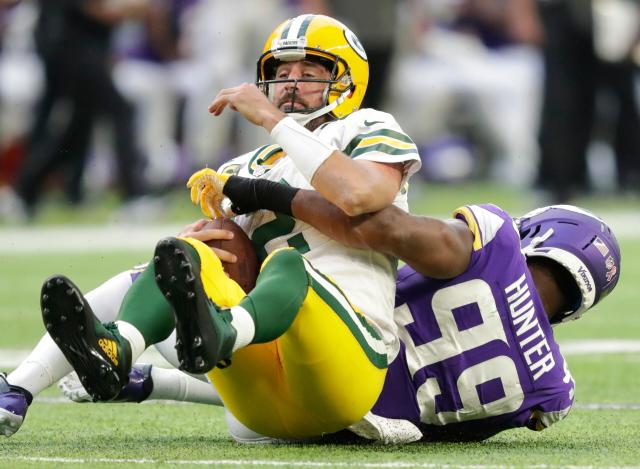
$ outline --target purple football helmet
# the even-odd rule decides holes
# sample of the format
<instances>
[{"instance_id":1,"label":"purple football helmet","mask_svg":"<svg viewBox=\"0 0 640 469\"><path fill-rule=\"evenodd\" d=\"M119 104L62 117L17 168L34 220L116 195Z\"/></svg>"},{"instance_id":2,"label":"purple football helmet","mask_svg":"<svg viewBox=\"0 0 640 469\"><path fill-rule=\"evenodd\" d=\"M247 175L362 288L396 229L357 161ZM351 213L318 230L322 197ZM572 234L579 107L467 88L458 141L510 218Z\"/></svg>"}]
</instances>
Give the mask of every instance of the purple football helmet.
<instances>
[{"instance_id":1,"label":"purple football helmet","mask_svg":"<svg viewBox=\"0 0 640 469\"><path fill-rule=\"evenodd\" d=\"M515 220L520 233L522 253L528 257L541 256L557 262L569 271L577 284L581 295L580 301L570 311L562 312L555 316L552 322L557 323L579 318L586 311L612 291L619 279L621 266L621 253L617 240L609 227L602 219L583 209L569 205L553 205L534 210Z\"/></svg>"}]
</instances>

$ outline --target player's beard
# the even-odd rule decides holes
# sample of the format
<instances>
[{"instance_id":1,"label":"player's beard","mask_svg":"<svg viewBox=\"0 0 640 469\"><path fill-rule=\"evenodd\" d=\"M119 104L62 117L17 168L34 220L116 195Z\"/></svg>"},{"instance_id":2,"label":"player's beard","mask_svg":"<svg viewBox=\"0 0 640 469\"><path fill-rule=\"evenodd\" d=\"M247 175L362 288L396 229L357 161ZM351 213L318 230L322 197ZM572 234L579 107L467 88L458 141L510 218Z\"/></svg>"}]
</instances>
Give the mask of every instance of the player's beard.
<instances>
[{"instance_id":1,"label":"player's beard","mask_svg":"<svg viewBox=\"0 0 640 469\"><path fill-rule=\"evenodd\" d=\"M301 99L293 92L278 101L278 109L279 109L286 113L293 112L306 113L310 108L309 103L303 99ZM326 122L335 120L335 117L328 112L306 123L305 126L308 130L312 132ZM303 105L297 108L295 106L296 103Z\"/></svg>"},{"instance_id":2,"label":"player's beard","mask_svg":"<svg viewBox=\"0 0 640 469\"><path fill-rule=\"evenodd\" d=\"M307 112L310 108L309 103L305 100L297 95L295 90L287 94L277 102L277 107L286 113L295 112L303 113ZM301 107L296 107L295 104L301 105Z\"/></svg>"},{"instance_id":3,"label":"player's beard","mask_svg":"<svg viewBox=\"0 0 640 469\"><path fill-rule=\"evenodd\" d=\"M293 92L288 94L279 100L277 104L277 107L286 113L292 112L299 113L304 113L310 110L310 104L305 100L296 95L295 88ZM324 123L336 119L329 112L312 120L305 125L306 128L312 132L317 128ZM295 104L299 104L303 106L296 108Z\"/></svg>"},{"instance_id":4,"label":"player's beard","mask_svg":"<svg viewBox=\"0 0 640 469\"><path fill-rule=\"evenodd\" d=\"M323 115L322 115L312 120L305 125L305 128L312 132L316 129L321 125L325 123L336 119L332 114L328 113Z\"/></svg>"}]
</instances>

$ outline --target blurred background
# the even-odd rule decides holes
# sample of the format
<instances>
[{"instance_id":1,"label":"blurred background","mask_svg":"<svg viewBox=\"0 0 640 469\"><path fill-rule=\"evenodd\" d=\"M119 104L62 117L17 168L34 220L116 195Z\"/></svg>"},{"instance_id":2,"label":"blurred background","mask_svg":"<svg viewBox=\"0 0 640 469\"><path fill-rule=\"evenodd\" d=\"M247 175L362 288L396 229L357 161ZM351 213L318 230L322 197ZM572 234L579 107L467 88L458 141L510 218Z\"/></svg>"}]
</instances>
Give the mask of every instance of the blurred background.
<instances>
[{"instance_id":1,"label":"blurred background","mask_svg":"<svg viewBox=\"0 0 640 469\"><path fill-rule=\"evenodd\" d=\"M441 215L464 203L493 202L517 213L542 204L569 202L606 212L640 214L640 122L638 110L640 91L640 0L211 0L0 0L0 227L68 224L182 223L200 215L190 205L183 185L191 172L206 165L211 167L265 143L267 134L230 112L213 119L206 107L221 88L255 80L255 62L270 31L284 19L302 13L325 13L340 19L358 35L369 55L371 79L364 105L392 113L420 148L424 167L413 180L412 211Z\"/></svg>"}]
</instances>

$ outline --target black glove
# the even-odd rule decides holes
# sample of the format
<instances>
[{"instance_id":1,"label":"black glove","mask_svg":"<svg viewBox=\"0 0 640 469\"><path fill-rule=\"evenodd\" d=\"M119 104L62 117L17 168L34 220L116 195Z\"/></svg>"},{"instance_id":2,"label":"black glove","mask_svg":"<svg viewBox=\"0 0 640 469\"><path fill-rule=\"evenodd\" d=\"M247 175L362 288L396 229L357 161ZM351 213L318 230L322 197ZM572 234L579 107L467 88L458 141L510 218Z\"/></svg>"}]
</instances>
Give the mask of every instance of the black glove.
<instances>
[{"instance_id":1,"label":"black glove","mask_svg":"<svg viewBox=\"0 0 640 469\"><path fill-rule=\"evenodd\" d=\"M264 209L292 216L292 201L299 189L283 184L267 180L246 178L237 176L230 176L223 188L223 194L231 200L231 208L233 212L239 215L254 212L261 209Z\"/></svg>"}]
</instances>

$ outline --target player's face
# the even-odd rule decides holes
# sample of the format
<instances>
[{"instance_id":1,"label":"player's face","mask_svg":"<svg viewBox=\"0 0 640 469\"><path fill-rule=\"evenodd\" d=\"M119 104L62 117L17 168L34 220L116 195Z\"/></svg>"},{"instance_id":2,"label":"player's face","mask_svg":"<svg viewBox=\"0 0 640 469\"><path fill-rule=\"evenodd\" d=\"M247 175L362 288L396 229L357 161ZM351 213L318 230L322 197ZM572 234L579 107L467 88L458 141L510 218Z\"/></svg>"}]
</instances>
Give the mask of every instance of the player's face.
<instances>
[{"instance_id":1,"label":"player's face","mask_svg":"<svg viewBox=\"0 0 640 469\"><path fill-rule=\"evenodd\" d=\"M275 85L274 102L278 108L284 112L302 112L308 109L313 109L324 105L323 93L327 87L327 83L307 82L299 82L295 83L293 82L279 83ZM303 60L304 61L288 62L280 64L276 70L275 80L307 80L311 79L330 80L330 72L323 66L314 62Z\"/></svg>"}]
</instances>

